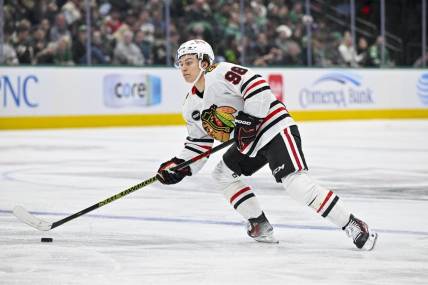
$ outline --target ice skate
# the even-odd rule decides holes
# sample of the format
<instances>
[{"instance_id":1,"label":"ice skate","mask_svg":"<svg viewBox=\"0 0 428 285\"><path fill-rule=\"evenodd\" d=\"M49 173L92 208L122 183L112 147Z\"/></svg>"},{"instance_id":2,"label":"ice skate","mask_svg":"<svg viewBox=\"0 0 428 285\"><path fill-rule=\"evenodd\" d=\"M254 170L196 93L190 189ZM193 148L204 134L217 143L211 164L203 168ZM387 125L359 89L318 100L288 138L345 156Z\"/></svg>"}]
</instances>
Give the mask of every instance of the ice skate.
<instances>
[{"instance_id":1,"label":"ice skate","mask_svg":"<svg viewBox=\"0 0 428 285\"><path fill-rule=\"evenodd\" d=\"M248 223L247 234L255 240L259 242L270 243L279 243L279 241L274 237L273 232L273 228L267 219L264 213L263 213L258 217L249 219Z\"/></svg>"},{"instance_id":2,"label":"ice skate","mask_svg":"<svg viewBox=\"0 0 428 285\"><path fill-rule=\"evenodd\" d=\"M375 232L369 230L367 224L361 220L356 218L351 214L350 218L347 224L343 229L349 237L352 237L353 241L357 248L370 251L374 248L377 240L378 234Z\"/></svg>"}]
</instances>

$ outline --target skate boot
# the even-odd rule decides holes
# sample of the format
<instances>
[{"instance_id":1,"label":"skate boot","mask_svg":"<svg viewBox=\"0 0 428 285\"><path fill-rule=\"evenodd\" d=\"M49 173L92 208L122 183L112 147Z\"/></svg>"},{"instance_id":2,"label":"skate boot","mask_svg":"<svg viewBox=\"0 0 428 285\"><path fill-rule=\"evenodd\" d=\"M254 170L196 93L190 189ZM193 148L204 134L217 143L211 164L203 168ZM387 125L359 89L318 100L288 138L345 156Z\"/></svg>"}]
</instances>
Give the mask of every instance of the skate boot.
<instances>
[{"instance_id":1,"label":"skate boot","mask_svg":"<svg viewBox=\"0 0 428 285\"><path fill-rule=\"evenodd\" d=\"M353 241L357 248L369 251L373 249L376 243L378 235L377 233L369 230L367 224L361 220L357 219L351 214L350 218L347 224L342 228L346 233L350 237L352 237Z\"/></svg>"},{"instance_id":2,"label":"skate boot","mask_svg":"<svg viewBox=\"0 0 428 285\"><path fill-rule=\"evenodd\" d=\"M259 217L255 218L250 218L247 225L247 234L255 240L259 242L270 243L278 243L278 242L273 235L273 228L265 216L265 215L262 211L262 213Z\"/></svg>"}]
</instances>

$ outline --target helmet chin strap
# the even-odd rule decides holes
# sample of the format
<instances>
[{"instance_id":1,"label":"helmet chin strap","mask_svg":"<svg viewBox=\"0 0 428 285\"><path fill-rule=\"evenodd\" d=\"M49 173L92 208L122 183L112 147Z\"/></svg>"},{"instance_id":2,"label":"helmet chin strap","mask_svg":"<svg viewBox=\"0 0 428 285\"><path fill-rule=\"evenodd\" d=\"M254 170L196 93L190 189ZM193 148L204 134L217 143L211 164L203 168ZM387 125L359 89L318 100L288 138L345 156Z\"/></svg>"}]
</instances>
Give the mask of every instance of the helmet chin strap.
<instances>
[{"instance_id":1,"label":"helmet chin strap","mask_svg":"<svg viewBox=\"0 0 428 285\"><path fill-rule=\"evenodd\" d=\"M198 81L205 70L202 66L202 60L199 60L199 65L200 71L198 75L194 81L193 80L192 87L198 82Z\"/></svg>"}]
</instances>

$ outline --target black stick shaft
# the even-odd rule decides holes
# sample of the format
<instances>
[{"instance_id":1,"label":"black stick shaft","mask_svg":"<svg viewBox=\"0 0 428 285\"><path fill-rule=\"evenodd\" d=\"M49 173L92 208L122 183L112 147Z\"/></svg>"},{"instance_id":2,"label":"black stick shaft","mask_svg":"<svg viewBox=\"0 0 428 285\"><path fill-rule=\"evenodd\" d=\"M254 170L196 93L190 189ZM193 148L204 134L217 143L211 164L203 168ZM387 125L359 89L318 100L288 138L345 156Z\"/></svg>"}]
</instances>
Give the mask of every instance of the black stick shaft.
<instances>
[{"instance_id":1,"label":"black stick shaft","mask_svg":"<svg viewBox=\"0 0 428 285\"><path fill-rule=\"evenodd\" d=\"M110 197L91 206L76 213L57 221L52 224L51 229L55 228L67 222L83 215L110 203L123 197L140 189L157 181L157 177L154 176L119 193ZM216 152L230 145L234 142L233 139L221 144L215 147L210 150L179 164L171 169L173 170L177 170L187 166L205 157L207 157L211 154Z\"/></svg>"}]
</instances>

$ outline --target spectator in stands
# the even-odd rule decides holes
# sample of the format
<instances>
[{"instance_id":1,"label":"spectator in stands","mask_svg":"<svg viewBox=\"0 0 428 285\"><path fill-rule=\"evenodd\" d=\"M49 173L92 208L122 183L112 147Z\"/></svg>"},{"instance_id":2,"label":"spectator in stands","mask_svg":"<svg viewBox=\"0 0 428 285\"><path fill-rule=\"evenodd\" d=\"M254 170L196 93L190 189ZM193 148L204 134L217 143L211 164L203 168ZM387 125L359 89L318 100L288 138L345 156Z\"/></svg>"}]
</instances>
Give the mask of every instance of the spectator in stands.
<instances>
[{"instance_id":1,"label":"spectator in stands","mask_svg":"<svg viewBox=\"0 0 428 285\"><path fill-rule=\"evenodd\" d=\"M87 29L85 25L81 25L78 30L78 32L75 38L73 39L72 44L72 54L73 60L75 64L81 64L86 63L86 54L87 34Z\"/></svg>"},{"instance_id":2,"label":"spectator in stands","mask_svg":"<svg viewBox=\"0 0 428 285\"><path fill-rule=\"evenodd\" d=\"M76 22L80 21L82 17L81 6L81 0L70 0L62 6L61 10L63 13L66 21L69 26L74 24Z\"/></svg>"},{"instance_id":3,"label":"spectator in stands","mask_svg":"<svg viewBox=\"0 0 428 285\"><path fill-rule=\"evenodd\" d=\"M261 30L261 27L256 23L255 18L255 17L252 11L248 9L246 12L245 17L245 23L244 27L245 35L252 38L253 37L258 34Z\"/></svg>"},{"instance_id":4,"label":"spectator in stands","mask_svg":"<svg viewBox=\"0 0 428 285\"><path fill-rule=\"evenodd\" d=\"M208 36L208 33L205 32L205 27L203 22L196 22L191 24L190 24L188 28L189 28L188 33L191 38L204 39L211 36Z\"/></svg>"},{"instance_id":5,"label":"spectator in stands","mask_svg":"<svg viewBox=\"0 0 428 285\"><path fill-rule=\"evenodd\" d=\"M143 54L150 64L153 64L153 55L154 35L154 26L152 25L142 25L140 29L143 34L144 34L144 38L141 43L143 45L139 47L143 49Z\"/></svg>"},{"instance_id":6,"label":"spectator in stands","mask_svg":"<svg viewBox=\"0 0 428 285\"><path fill-rule=\"evenodd\" d=\"M137 17L134 11L132 10L128 10L125 15L124 22L124 24L126 24L134 34L140 29L139 24L137 20Z\"/></svg>"},{"instance_id":7,"label":"spectator in stands","mask_svg":"<svg viewBox=\"0 0 428 285\"><path fill-rule=\"evenodd\" d=\"M63 13L59 13L55 18L55 24L51 27L50 32L50 41L55 42L56 42L61 38L65 36L71 39L72 36L70 30L69 32L65 17Z\"/></svg>"},{"instance_id":8,"label":"spectator in stands","mask_svg":"<svg viewBox=\"0 0 428 285\"><path fill-rule=\"evenodd\" d=\"M45 41L48 42L50 41L50 34L51 26L50 22L48 18L43 18L40 23L39 25L40 29L42 29L45 35Z\"/></svg>"},{"instance_id":9,"label":"spectator in stands","mask_svg":"<svg viewBox=\"0 0 428 285\"><path fill-rule=\"evenodd\" d=\"M254 61L254 65L259 66L269 67L270 66L283 66L288 64L287 60L286 60L283 52L282 49L278 48L279 47L272 46L269 52L263 56L258 58Z\"/></svg>"},{"instance_id":10,"label":"spectator in stands","mask_svg":"<svg viewBox=\"0 0 428 285\"><path fill-rule=\"evenodd\" d=\"M164 39L160 39L158 38L154 41L153 46L153 64L156 65L165 65L167 62L166 58L167 54L166 47L166 42Z\"/></svg>"},{"instance_id":11,"label":"spectator in stands","mask_svg":"<svg viewBox=\"0 0 428 285\"><path fill-rule=\"evenodd\" d=\"M368 45L367 41L365 37L360 37L358 43L357 50L357 54L358 52L357 58L359 65L359 66L366 67L369 65L369 58Z\"/></svg>"},{"instance_id":12,"label":"spectator in stands","mask_svg":"<svg viewBox=\"0 0 428 285\"><path fill-rule=\"evenodd\" d=\"M257 65L262 63L256 60L270 53L272 46L269 42L267 37L265 33L259 33L257 36L256 42L254 44L250 49L249 54L249 59L253 64Z\"/></svg>"},{"instance_id":13,"label":"spectator in stands","mask_svg":"<svg viewBox=\"0 0 428 285\"><path fill-rule=\"evenodd\" d=\"M378 36L375 43L369 47L369 56L368 65L370 66L377 67L381 67L382 65L382 47L384 40L383 36ZM384 66L392 65L389 58L389 53L387 49L385 47L385 55L384 60L385 58Z\"/></svg>"},{"instance_id":14,"label":"spectator in stands","mask_svg":"<svg viewBox=\"0 0 428 285\"><path fill-rule=\"evenodd\" d=\"M147 39L144 31L141 30L137 31L137 32L135 36L135 43L139 48L145 60L145 62L147 65L151 65L153 60L151 54L152 56L152 43L149 41Z\"/></svg>"},{"instance_id":15,"label":"spectator in stands","mask_svg":"<svg viewBox=\"0 0 428 285\"><path fill-rule=\"evenodd\" d=\"M212 14L212 12L210 6L207 2L206 0L195 0L191 5L185 6L184 10L186 13L187 17L193 21L197 22L202 21L206 21Z\"/></svg>"},{"instance_id":16,"label":"spectator in stands","mask_svg":"<svg viewBox=\"0 0 428 285\"><path fill-rule=\"evenodd\" d=\"M342 34L339 32L333 32L328 36L328 40L324 42L325 44L325 51L326 65L324 66L346 66L344 59L342 57L338 48L342 42Z\"/></svg>"},{"instance_id":17,"label":"spectator in stands","mask_svg":"<svg viewBox=\"0 0 428 285\"><path fill-rule=\"evenodd\" d=\"M269 1L269 3L267 7L268 13L267 18L270 20L276 22L274 23L279 23L284 22L285 19L289 19L290 15L289 14L289 9L287 5L284 5L283 0L277 0L275 1Z\"/></svg>"},{"instance_id":18,"label":"spectator in stands","mask_svg":"<svg viewBox=\"0 0 428 285\"><path fill-rule=\"evenodd\" d=\"M61 65L74 65L73 58L72 60L71 43L71 39L67 36L62 36L56 43L55 48L54 46L53 60L54 64Z\"/></svg>"},{"instance_id":19,"label":"spectator in stands","mask_svg":"<svg viewBox=\"0 0 428 285\"><path fill-rule=\"evenodd\" d=\"M33 33L32 41L31 43L33 51L34 56L33 56L32 64L37 64L37 60L39 53L46 49L48 43L45 30L41 27L39 26Z\"/></svg>"},{"instance_id":20,"label":"spectator in stands","mask_svg":"<svg viewBox=\"0 0 428 285\"><path fill-rule=\"evenodd\" d=\"M104 37L100 30L95 30L94 32L93 30L92 47L92 63L95 64L107 64L111 63L111 58L109 55L110 50L112 50L111 45L110 47L110 42L106 39Z\"/></svg>"},{"instance_id":21,"label":"spectator in stands","mask_svg":"<svg viewBox=\"0 0 428 285\"><path fill-rule=\"evenodd\" d=\"M50 22L48 23L53 23L55 20L56 15L58 14L59 8L55 0L47 0L48 2L46 7L44 10L44 11L41 16L41 19L46 19ZM49 33L46 34L49 35Z\"/></svg>"},{"instance_id":22,"label":"spectator in stands","mask_svg":"<svg viewBox=\"0 0 428 285\"><path fill-rule=\"evenodd\" d=\"M238 41L235 36L231 35L227 36L227 37L224 45L222 51L225 61L233 63L239 63L240 55L240 53L238 47Z\"/></svg>"},{"instance_id":23,"label":"spectator in stands","mask_svg":"<svg viewBox=\"0 0 428 285\"><path fill-rule=\"evenodd\" d=\"M4 35L3 54L3 58L1 59L0 57L0 64L11 65L17 65L20 63L19 62L15 49L8 43L8 39L9 37L7 33L5 34Z\"/></svg>"},{"instance_id":24,"label":"spectator in stands","mask_svg":"<svg viewBox=\"0 0 428 285\"><path fill-rule=\"evenodd\" d=\"M113 62L114 64L137 65L144 65L144 59L140 49L133 41L133 33L129 30L125 30L123 34L123 38L118 41L114 51L114 55Z\"/></svg>"},{"instance_id":25,"label":"spectator in stands","mask_svg":"<svg viewBox=\"0 0 428 285\"><path fill-rule=\"evenodd\" d=\"M118 10L114 9L113 8L110 12L110 14L106 17L106 21L105 23L109 28L112 34L113 34L122 26L122 22L120 18L120 13Z\"/></svg>"},{"instance_id":26,"label":"spectator in stands","mask_svg":"<svg viewBox=\"0 0 428 285\"><path fill-rule=\"evenodd\" d=\"M144 33L144 37L146 41L150 42L151 45L153 45L154 39L155 28L153 23L148 12L146 11L142 11L138 20L137 21L140 30Z\"/></svg>"},{"instance_id":27,"label":"spectator in stands","mask_svg":"<svg viewBox=\"0 0 428 285\"><path fill-rule=\"evenodd\" d=\"M174 24L171 24L170 27L170 42L169 42L171 49L171 54L169 55L171 60L171 63L174 64L175 59L177 51L181 42L180 41L180 37L176 27Z\"/></svg>"},{"instance_id":28,"label":"spectator in stands","mask_svg":"<svg viewBox=\"0 0 428 285\"><path fill-rule=\"evenodd\" d=\"M145 10L142 10L139 15L138 19L137 20L137 24L140 30L144 31L146 33L150 30L153 34L154 32L154 26L150 16L149 11Z\"/></svg>"},{"instance_id":29,"label":"spectator in stands","mask_svg":"<svg viewBox=\"0 0 428 285\"><path fill-rule=\"evenodd\" d=\"M99 25L99 29L102 35L103 44L103 51L112 56L114 48L116 44L116 38L112 30L108 24L108 17L104 17L100 22Z\"/></svg>"},{"instance_id":30,"label":"spectator in stands","mask_svg":"<svg viewBox=\"0 0 428 285\"><path fill-rule=\"evenodd\" d=\"M152 13L152 18L153 24L155 28L155 34L159 35L158 36L158 38L164 37L165 33L166 25L165 21L163 17L163 10L161 9L157 9L159 10L154 10Z\"/></svg>"},{"instance_id":31,"label":"spectator in stands","mask_svg":"<svg viewBox=\"0 0 428 285\"><path fill-rule=\"evenodd\" d=\"M54 64L54 56L56 45L56 43L52 42L51 42L47 44L46 48L37 53L34 60L35 64L42 64L40 65L49 64Z\"/></svg>"},{"instance_id":32,"label":"spectator in stands","mask_svg":"<svg viewBox=\"0 0 428 285\"><path fill-rule=\"evenodd\" d=\"M298 43L294 41L294 42L289 43L287 52L285 55L283 59L283 61L285 65L296 66L301 66L303 65L302 54L302 50Z\"/></svg>"},{"instance_id":33,"label":"spectator in stands","mask_svg":"<svg viewBox=\"0 0 428 285\"><path fill-rule=\"evenodd\" d=\"M235 12L231 12L229 15L228 21L226 26L225 27L224 32L225 36L231 36L237 38L240 36L240 17L239 13Z\"/></svg>"},{"instance_id":34,"label":"spectator in stands","mask_svg":"<svg viewBox=\"0 0 428 285\"><path fill-rule=\"evenodd\" d=\"M312 65L318 67L327 67L331 65L327 57L327 53L326 46L325 42L318 40L320 39L315 38L311 40L312 50Z\"/></svg>"},{"instance_id":35,"label":"spectator in stands","mask_svg":"<svg viewBox=\"0 0 428 285\"><path fill-rule=\"evenodd\" d=\"M357 54L353 46L353 44L351 35L348 31L344 33L344 36L342 41L338 48L339 51L342 59L347 67L358 67L358 59Z\"/></svg>"},{"instance_id":36,"label":"spectator in stands","mask_svg":"<svg viewBox=\"0 0 428 285\"><path fill-rule=\"evenodd\" d=\"M163 65L167 64L167 57L169 57L169 61L171 65L174 64L176 53L180 43L180 37L174 24L170 24L170 34L169 41L170 49L170 53L168 56L166 45L167 41L166 37L155 39L152 46L153 62L156 65L162 64ZM203 38L202 36L198 38Z\"/></svg>"},{"instance_id":37,"label":"spectator in stands","mask_svg":"<svg viewBox=\"0 0 428 285\"><path fill-rule=\"evenodd\" d=\"M292 30L286 25L279 25L276 30L277 36L276 36L274 41L276 46L282 50L285 55L288 51L289 47L290 44L294 42L291 38L292 34Z\"/></svg>"},{"instance_id":38,"label":"spectator in stands","mask_svg":"<svg viewBox=\"0 0 428 285\"><path fill-rule=\"evenodd\" d=\"M31 64L33 59L33 48L31 44L30 32L31 24L29 21L24 19L25 20L21 20L18 26L17 31L14 37L13 42L13 46L15 50L20 64Z\"/></svg>"},{"instance_id":39,"label":"spectator in stands","mask_svg":"<svg viewBox=\"0 0 428 285\"><path fill-rule=\"evenodd\" d=\"M212 18L213 22L213 31L214 31L216 35L223 35L224 33L224 29L227 25L229 16L229 14L232 10L232 3L226 2L222 4L224 5L219 5L218 9L213 9L213 14ZM224 41L219 41L219 44L224 44ZM182 24L183 26L187 23L183 22ZM190 40L190 38L186 38L186 40ZM248 21L247 24L248 26Z\"/></svg>"},{"instance_id":40,"label":"spectator in stands","mask_svg":"<svg viewBox=\"0 0 428 285\"><path fill-rule=\"evenodd\" d=\"M87 28L85 25L81 25L78 30L78 33L76 37L72 42L72 54L73 60L75 64L87 64ZM105 64L109 62L109 58L104 52L102 48L102 39L99 31L95 30L92 38L90 51L91 61L92 64Z\"/></svg>"},{"instance_id":41,"label":"spectator in stands","mask_svg":"<svg viewBox=\"0 0 428 285\"><path fill-rule=\"evenodd\" d=\"M302 1L295 1L295 4L294 2L293 7L289 14L291 22L294 25L300 24L302 22L302 18L304 14Z\"/></svg>"},{"instance_id":42,"label":"spectator in stands","mask_svg":"<svg viewBox=\"0 0 428 285\"><path fill-rule=\"evenodd\" d=\"M267 16L267 9L265 5L263 0L254 0L250 2L250 6L253 13L254 13L256 22L259 27L264 27L268 21ZM236 8L238 8L236 12L239 13L239 6Z\"/></svg>"}]
</instances>

